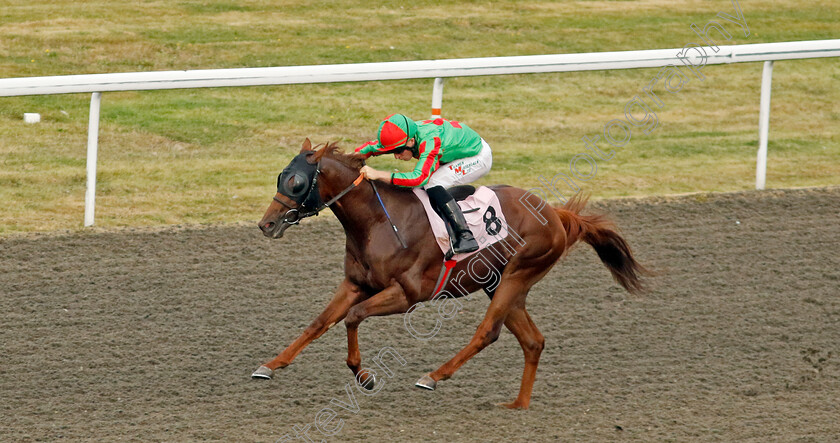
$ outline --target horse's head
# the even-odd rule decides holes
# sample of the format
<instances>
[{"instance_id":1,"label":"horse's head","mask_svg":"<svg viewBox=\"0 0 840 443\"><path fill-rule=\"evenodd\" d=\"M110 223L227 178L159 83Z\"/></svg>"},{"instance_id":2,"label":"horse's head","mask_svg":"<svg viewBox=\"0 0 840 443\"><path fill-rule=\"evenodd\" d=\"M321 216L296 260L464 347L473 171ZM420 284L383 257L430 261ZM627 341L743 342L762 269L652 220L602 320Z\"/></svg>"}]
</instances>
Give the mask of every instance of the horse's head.
<instances>
[{"instance_id":1,"label":"horse's head","mask_svg":"<svg viewBox=\"0 0 840 443\"><path fill-rule=\"evenodd\" d=\"M259 223L259 227L267 237L280 238L288 227L294 224L298 224L301 219L315 215L320 211L338 200L363 181L359 171L364 164L365 155L359 154L344 154L338 148L337 143L328 143L319 149L313 150L310 140L306 138L300 152L279 175L277 185L277 192L263 218ZM328 200L326 204L322 199Z\"/></svg>"},{"instance_id":2,"label":"horse's head","mask_svg":"<svg viewBox=\"0 0 840 443\"><path fill-rule=\"evenodd\" d=\"M320 161L312 159L314 152L311 148L311 142L306 139L299 154L283 170L278 177L277 186L277 192L272 202L258 225L266 237L280 238L288 227L298 223L301 219L318 211L323 204L318 187L318 178Z\"/></svg>"}]
</instances>

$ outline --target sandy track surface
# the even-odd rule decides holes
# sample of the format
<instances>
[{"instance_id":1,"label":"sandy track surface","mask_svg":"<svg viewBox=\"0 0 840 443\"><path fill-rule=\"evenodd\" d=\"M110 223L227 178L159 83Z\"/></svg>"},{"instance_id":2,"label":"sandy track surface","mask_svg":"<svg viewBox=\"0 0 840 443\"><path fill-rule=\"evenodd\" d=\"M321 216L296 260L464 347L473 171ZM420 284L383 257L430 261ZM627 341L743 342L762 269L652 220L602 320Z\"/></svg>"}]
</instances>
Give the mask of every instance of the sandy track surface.
<instances>
[{"instance_id":1,"label":"sandy track surface","mask_svg":"<svg viewBox=\"0 0 840 443\"><path fill-rule=\"evenodd\" d=\"M476 293L431 341L421 342L405 331L402 316L369 319L359 327L364 366L384 347L391 346L406 360L372 397L354 390L357 413L332 405L343 425L334 436L324 437L312 426L308 431L312 439L334 441L800 441L837 441L840 437L840 188L610 201L594 205L612 214L641 261L660 272L649 295L633 298L618 288L588 245L579 246L530 292L528 310L547 339L529 411L506 411L493 405L516 397L523 365L522 352L509 331L432 392L414 389L414 380L443 363L469 341L489 301ZM321 220L288 230L286 238L270 242L253 225L138 232L99 232L0 239L0 441L157 441L274 441L314 423L319 410L330 406L332 399L350 402L345 386L353 380L345 365L346 341L343 325L335 326L271 381L250 380L249 373L292 341L319 312L342 277L343 234L336 220Z\"/></svg>"}]
</instances>

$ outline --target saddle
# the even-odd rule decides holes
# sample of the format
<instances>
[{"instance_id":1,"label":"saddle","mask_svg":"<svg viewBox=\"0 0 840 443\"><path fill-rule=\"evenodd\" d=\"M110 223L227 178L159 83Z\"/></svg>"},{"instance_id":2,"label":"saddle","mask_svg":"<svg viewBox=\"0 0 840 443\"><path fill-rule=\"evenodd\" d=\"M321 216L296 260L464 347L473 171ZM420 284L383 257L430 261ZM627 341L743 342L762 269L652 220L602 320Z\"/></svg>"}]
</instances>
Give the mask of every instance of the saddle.
<instances>
[{"instance_id":1,"label":"saddle","mask_svg":"<svg viewBox=\"0 0 840 443\"><path fill-rule=\"evenodd\" d=\"M457 201L462 201L475 193L476 189L473 185L459 185L447 189L451 196Z\"/></svg>"},{"instance_id":2,"label":"saddle","mask_svg":"<svg viewBox=\"0 0 840 443\"><path fill-rule=\"evenodd\" d=\"M483 186L476 188L470 185L462 185L447 189L458 202L470 229L480 246L478 251L451 256L450 235L447 224L435 211L431 205L426 191L420 188L414 188L414 192L423 205L437 243L447 259L451 257L456 262L479 252L488 246L508 236L507 226L501 205L495 192L490 188Z\"/></svg>"}]
</instances>

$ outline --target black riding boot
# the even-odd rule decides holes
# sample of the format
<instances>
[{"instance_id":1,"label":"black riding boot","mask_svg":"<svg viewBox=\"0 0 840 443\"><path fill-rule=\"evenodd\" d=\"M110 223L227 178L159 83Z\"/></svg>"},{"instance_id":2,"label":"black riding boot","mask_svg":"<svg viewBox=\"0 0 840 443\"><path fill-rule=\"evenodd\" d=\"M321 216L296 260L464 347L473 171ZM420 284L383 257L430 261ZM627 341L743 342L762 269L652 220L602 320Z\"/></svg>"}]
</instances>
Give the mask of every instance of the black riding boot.
<instances>
[{"instance_id":1,"label":"black riding boot","mask_svg":"<svg viewBox=\"0 0 840 443\"><path fill-rule=\"evenodd\" d=\"M477 251L479 246L468 226L460 207L451 195L442 186L436 186L426 190L433 206L450 227L451 234L452 249L454 254L467 253Z\"/></svg>"}]
</instances>

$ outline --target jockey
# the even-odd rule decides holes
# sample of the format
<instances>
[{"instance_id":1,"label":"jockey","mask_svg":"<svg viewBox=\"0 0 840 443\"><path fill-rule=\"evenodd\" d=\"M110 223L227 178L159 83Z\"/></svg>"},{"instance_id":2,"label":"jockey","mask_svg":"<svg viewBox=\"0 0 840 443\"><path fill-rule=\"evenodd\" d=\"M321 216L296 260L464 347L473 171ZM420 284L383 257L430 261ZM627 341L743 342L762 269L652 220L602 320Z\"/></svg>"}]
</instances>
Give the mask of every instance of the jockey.
<instances>
[{"instance_id":1,"label":"jockey","mask_svg":"<svg viewBox=\"0 0 840 443\"><path fill-rule=\"evenodd\" d=\"M409 161L413 158L418 160L413 171L389 173L365 166L360 171L366 178L372 180L377 179L405 188L421 187L426 190L433 207L447 223L455 238L451 240L454 254L473 252L478 249L478 245L469 228L460 207L447 190L452 186L470 183L486 174L492 166L492 155L490 147L476 132L463 123L440 118L416 122L401 114L393 114L381 122L376 139L354 149L366 157L391 154L400 160Z\"/></svg>"}]
</instances>

